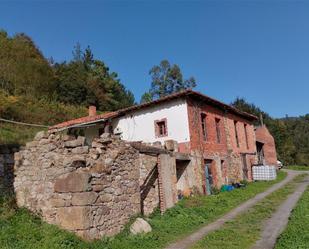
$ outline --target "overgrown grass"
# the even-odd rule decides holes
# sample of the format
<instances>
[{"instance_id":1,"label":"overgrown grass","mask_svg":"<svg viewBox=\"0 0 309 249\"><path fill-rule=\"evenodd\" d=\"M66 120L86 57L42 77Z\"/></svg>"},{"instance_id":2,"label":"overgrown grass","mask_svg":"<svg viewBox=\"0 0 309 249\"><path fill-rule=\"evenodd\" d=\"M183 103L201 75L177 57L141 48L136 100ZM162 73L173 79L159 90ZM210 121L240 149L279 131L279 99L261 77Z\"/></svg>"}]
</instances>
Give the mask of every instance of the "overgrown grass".
<instances>
[{"instance_id":1,"label":"overgrown grass","mask_svg":"<svg viewBox=\"0 0 309 249\"><path fill-rule=\"evenodd\" d=\"M241 203L253 197L257 194L265 190L272 185L284 179L287 173L279 172L277 180L270 182L258 182L249 184L245 189L237 189L231 192L226 192L211 196L200 196L194 197L180 201L178 205L168 211L163 215L156 213L149 218L149 222L154 230L150 233L136 236L130 235L127 228L121 233L113 238L107 238L90 243L82 241L72 234L63 231L52 225L49 225L32 215L27 210L14 208L13 202L2 198L0 212L0 242L1 248L27 248L31 249L36 248L45 249L43 248L64 249L73 248L102 249L155 249L162 248L169 243L189 234L203 225L209 223L218 218Z\"/></svg>"},{"instance_id":2,"label":"overgrown grass","mask_svg":"<svg viewBox=\"0 0 309 249\"><path fill-rule=\"evenodd\" d=\"M35 135L38 131L43 130L43 128L37 128L26 126L25 126L3 123L2 124L0 120L0 144L20 144L22 145L29 141L33 140L33 139Z\"/></svg>"},{"instance_id":3,"label":"overgrown grass","mask_svg":"<svg viewBox=\"0 0 309 249\"><path fill-rule=\"evenodd\" d=\"M275 249L305 249L309 248L309 186L299 201L296 207L292 212L287 228L285 230L280 236L276 244Z\"/></svg>"},{"instance_id":4,"label":"overgrown grass","mask_svg":"<svg viewBox=\"0 0 309 249\"><path fill-rule=\"evenodd\" d=\"M294 191L296 187L296 183L300 182L304 177L306 175L301 175L296 177L293 181L289 183L282 188L274 192L265 198L260 202L243 214L240 215L233 220L227 223L220 229L211 233L204 238L191 248L194 249L200 249L204 248L215 249L229 248L230 249L249 248L259 239L264 219L265 220L271 217L272 214L276 209L287 197L290 194ZM296 248L294 247L288 247L291 248Z\"/></svg>"},{"instance_id":5,"label":"overgrown grass","mask_svg":"<svg viewBox=\"0 0 309 249\"><path fill-rule=\"evenodd\" d=\"M284 167L285 169L298 170L302 171L303 170L309 170L309 166L294 165L292 165Z\"/></svg>"}]
</instances>

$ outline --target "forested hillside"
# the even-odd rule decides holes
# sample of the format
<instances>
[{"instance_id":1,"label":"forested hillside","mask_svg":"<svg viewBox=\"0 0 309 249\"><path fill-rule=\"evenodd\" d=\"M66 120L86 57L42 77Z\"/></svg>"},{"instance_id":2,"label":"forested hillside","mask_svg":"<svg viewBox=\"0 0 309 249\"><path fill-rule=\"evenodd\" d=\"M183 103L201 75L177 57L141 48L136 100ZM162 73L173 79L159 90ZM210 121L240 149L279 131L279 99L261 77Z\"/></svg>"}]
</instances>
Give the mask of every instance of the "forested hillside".
<instances>
[{"instance_id":1,"label":"forested hillside","mask_svg":"<svg viewBox=\"0 0 309 249\"><path fill-rule=\"evenodd\" d=\"M86 115L88 105L95 104L100 112L109 111L130 106L134 103L134 96L120 81L116 73L110 71L103 61L96 59L89 47L83 50L78 43L74 48L71 61L66 62L56 63L51 59L46 59L34 43L31 38L24 34L17 34L11 37L4 31L0 31L0 118L30 123L50 125L66 120ZM14 125L0 122L0 143L9 142L23 142L31 138L36 131L41 128L33 128L26 126Z\"/></svg>"},{"instance_id":2,"label":"forested hillside","mask_svg":"<svg viewBox=\"0 0 309 249\"><path fill-rule=\"evenodd\" d=\"M274 137L275 139L278 156L279 160L280 160L285 164L291 165L296 164L309 166L309 114L306 114L305 116L276 119L272 118L269 114L263 111L258 107L245 101L246 100L242 98L238 98L231 104L241 110L254 114L259 117L262 116L264 122ZM258 125L259 121L255 124Z\"/></svg>"}]
</instances>

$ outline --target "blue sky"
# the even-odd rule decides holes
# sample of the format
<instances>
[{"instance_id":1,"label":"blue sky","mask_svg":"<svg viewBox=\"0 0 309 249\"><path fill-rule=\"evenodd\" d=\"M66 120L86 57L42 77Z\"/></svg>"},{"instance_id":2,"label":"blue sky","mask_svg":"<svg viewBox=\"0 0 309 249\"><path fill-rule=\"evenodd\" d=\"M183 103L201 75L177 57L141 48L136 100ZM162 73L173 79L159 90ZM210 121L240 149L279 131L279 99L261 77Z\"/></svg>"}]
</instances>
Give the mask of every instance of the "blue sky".
<instances>
[{"instance_id":1,"label":"blue sky","mask_svg":"<svg viewBox=\"0 0 309 249\"><path fill-rule=\"evenodd\" d=\"M149 69L164 59L177 64L182 68L185 78L193 76L197 79L197 90L230 104L237 96L244 97L275 117L303 115L309 112L309 1L281 1L277 0L259 1L126 1L74 1L70 0L38 1L0 1L0 27L12 34L22 31L32 37L46 57L52 57L57 61L70 60L73 47L78 41L83 47L90 45L96 57L103 60L113 71L117 72L121 80L135 95L137 102L150 85Z\"/></svg>"}]
</instances>

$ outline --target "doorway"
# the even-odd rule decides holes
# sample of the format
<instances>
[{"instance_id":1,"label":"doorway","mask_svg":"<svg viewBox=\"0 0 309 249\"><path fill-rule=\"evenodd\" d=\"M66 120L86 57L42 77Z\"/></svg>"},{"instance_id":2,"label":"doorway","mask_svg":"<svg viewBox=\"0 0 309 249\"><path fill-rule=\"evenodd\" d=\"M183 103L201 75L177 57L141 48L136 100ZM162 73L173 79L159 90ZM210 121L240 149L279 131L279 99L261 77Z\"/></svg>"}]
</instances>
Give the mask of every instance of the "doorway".
<instances>
[{"instance_id":1,"label":"doorway","mask_svg":"<svg viewBox=\"0 0 309 249\"><path fill-rule=\"evenodd\" d=\"M260 142L256 142L257 155L258 159L258 164L263 165L264 163L264 152L263 148L264 144Z\"/></svg>"},{"instance_id":2,"label":"doorway","mask_svg":"<svg viewBox=\"0 0 309 249\"><path fill-rule=\"evenodd\" d=\"M205 171L204 169L205 175L205 194L210 195L211 193L211 189L213 186L213 175L212 168L213 160L211 160L207 159L206 161L205 159Z\"/></svg>"},{"instance_id":3,"label":"doorway","mask_svg":"<svg viewBox=\"0 0 309 249\"><path fill-rule=\"evenodd\" d=\"M241 154L242 158L243 170L243 178L244 180L248 180L248 172L247 161L246 154Z\"/></svg>"},{"instance_id":4,"label":"doorway","mask_svg":"<svg viewBox=\"0 0 309 249\"><path fill-rule=\"evenodd\" d=\"M177 198L182 198L182 196L183 196L187 197L191 195L191 190L189 182L189 177L190 179L189 172L189 167L190 161L186 160L176 160L176 168L177 186L177 192L179 197Z\"/></svg>"}]
</instances>

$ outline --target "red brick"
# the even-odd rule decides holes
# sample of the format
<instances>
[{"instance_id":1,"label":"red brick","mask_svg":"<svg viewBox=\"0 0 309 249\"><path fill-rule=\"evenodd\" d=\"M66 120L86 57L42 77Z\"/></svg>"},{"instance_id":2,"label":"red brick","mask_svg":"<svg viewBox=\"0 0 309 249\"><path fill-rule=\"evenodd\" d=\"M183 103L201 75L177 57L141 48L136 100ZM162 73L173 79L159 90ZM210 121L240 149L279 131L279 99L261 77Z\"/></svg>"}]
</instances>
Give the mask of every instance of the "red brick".
<instances>
[{"instance_id":1,"label":"red brick","mask_svg":"<svg viewBox=\"0 0 309 249\"><path fill-rule=\"evenodd\" d=\"M265 163L269 165L277 165L277 159L275 143L274 139L265 125L264 125L256 128L255 135L256 133L256 141L260 142L264 144L263 148Z\"/></svg>"}]
</instances>

